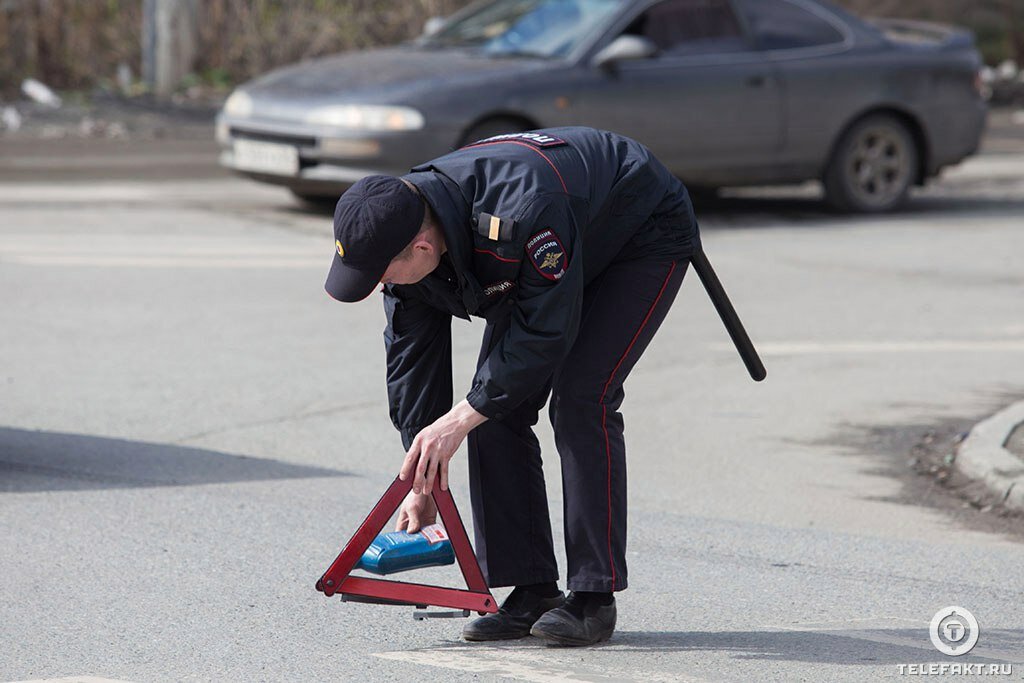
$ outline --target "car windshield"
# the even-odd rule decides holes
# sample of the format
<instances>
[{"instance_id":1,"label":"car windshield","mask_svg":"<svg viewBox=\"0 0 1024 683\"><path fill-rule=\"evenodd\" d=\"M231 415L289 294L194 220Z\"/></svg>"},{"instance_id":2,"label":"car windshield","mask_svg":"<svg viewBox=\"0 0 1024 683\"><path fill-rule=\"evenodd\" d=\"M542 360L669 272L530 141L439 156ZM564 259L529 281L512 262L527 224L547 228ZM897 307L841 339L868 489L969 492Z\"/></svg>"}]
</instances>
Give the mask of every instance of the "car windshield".
<instances>
[{"instance_id":1,"label":"car windshield","mask_svg":"<svg viewBox=\"0 0 1024 683\"><path fill-rule=\"evenodd\" d=\"M480 4L467 14L445 25L436 33L425 40L423 45L437 47L464 47L478 49L485 54L497 56L531 56L549 58L565 56L590 32L622 6L623 0L495 0Z\"/></svg>"}]
</instances>

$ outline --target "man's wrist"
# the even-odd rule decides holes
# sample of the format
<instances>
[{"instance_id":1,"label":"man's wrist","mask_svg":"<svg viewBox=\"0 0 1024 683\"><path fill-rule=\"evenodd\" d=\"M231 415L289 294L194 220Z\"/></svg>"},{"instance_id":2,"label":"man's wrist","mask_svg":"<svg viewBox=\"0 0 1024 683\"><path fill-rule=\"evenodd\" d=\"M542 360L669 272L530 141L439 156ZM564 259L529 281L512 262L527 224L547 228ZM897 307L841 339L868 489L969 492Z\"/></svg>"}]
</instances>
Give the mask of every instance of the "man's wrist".
<instances>
[{"instance_id":1,"label":"man's wrist","mask_svg":"<svg viewBox=\"0 0 1024 683\"><path fill-rule=\"evenodd\" d=\"M504 416L496 404L488 398L483 384L475 384L473 389L466 396L465 401L480 414L489 419L493 419L502 420Z\"/></svg>"},{"instance_id":2,"label":"man's wrist","mask_svg":"<svg viewBox=\"0 0 1024 683\"><path fill-rule=\"evenodd\" d=\"M488 418L480 413L469 404L467 400L463 400L453 408L452 413L456 421L467 433L484 422L486 422Z\"/></svg>"}]
</instances>

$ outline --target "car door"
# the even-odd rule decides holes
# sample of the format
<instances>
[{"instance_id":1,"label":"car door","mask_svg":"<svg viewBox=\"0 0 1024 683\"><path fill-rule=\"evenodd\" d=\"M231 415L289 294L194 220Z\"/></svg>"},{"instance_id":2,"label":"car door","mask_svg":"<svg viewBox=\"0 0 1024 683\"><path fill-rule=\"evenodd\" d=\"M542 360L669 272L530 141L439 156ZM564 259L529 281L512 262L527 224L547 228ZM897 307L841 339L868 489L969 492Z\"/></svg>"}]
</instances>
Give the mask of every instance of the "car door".
<instances>
[{"instance_id":1,"label":"car door","mask_svg":"<svg viewBox=\"0 0 1024 683\"><path fill-rule=\"evenodd\" d=\"M849 56L855 41L851 29L837 16L812 0L735 0L735 4L755 40L757 46L774 65L783 85L787 112L780 152L780 163L814 173L824 164L838 133L853 115L864 108L870 95L880 90L879 68L870 61ZM901 74L890 68L887 82L892 83L901 78L905 83L917 77L915 73Z\"/></svg>"},{"instance_id":2,"label":"car door","mask_svg":"<svg viewBox=\"0 0 1024 683\"><path fill-rule=\"evenodd\" d=\"M620 61L607 68L589 66L579 85L574 102L587 124L623 133L648 145L673 172L695 182L718 182L716 169L733 169L769 161L780 145L782 129L782 109L779 82L773 67L750 41L729 0L664 0L650 5L632 18L622 31L609 37L606 44L623 34L641 36L653 42L660 50L653 58Z\"/></svg>"}]
</instances>

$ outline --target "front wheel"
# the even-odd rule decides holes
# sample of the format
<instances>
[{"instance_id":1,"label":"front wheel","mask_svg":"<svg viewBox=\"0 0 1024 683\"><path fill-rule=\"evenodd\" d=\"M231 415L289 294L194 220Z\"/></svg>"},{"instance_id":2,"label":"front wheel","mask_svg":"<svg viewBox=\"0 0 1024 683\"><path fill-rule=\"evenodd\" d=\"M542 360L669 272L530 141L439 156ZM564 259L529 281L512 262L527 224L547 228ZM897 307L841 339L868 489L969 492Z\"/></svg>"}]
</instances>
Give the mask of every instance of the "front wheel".
<instances>
[{"instance_id":1,"label":"front wheel","mask_svg":"<svg viewBox=\"0 0 1024 683\"><path fill-rule=\"evenodd\" d=\"M876 213L894 210L905 203L916 177L920 154L915 140L905 123L892 115L878 114L862 119L845 132L837 145L823 178L826 200L834 208L847 212Z\"/></svg>"},{"instance_id":2,"label":"front wheel","mask_svg":"<svg viewBox=\"0 0 1024 683\"><path fill-rule=\"evenodd\" d=\"M333 209L343 191L340 191L336 194L331 194L315 193L288 188L292 195L302 204L308 208L313 210L320 211Z\"/></svg>"}]
</instances>

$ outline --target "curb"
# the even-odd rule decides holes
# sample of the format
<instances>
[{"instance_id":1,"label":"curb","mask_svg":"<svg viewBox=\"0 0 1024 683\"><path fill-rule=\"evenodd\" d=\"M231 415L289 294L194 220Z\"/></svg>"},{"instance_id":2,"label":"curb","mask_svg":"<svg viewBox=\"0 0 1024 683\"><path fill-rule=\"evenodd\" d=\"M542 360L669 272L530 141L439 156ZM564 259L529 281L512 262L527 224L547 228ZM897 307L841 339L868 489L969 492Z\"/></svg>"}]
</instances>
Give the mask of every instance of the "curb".
<instances>
[{"instance_id":1,"label":"curb","mask_svg":"<svg viewBox=\"0 0 1024 683\"><path fill-rule=\"evenodd\" d=\"M1006 449L1004 445L1017 426L1024 422L1024 401L1020 401L974 426L960 445L954 464L959 471L971 479L983 482L1006 508L1024 512L1024 461Z\"/></svg>"}]
</instances>

